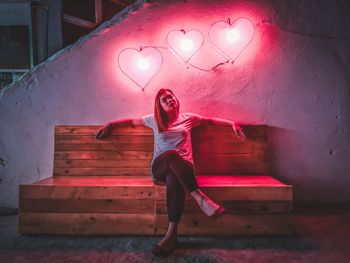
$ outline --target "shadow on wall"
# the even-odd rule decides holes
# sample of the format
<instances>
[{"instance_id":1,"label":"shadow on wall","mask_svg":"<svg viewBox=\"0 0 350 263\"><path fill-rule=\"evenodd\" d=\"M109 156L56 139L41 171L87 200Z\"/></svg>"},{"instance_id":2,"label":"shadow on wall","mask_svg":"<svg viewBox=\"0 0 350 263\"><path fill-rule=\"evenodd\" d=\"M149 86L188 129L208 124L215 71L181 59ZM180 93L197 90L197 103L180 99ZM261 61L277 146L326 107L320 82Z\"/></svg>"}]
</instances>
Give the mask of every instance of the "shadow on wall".
<instances>
[{"instance_id":1,"label":"shadow on wall","mask_svg":"<svg viewBox=\"0 0 350 263\"><path fill-rule=\"evenodd\" d=\"M268 126L268 142L270 151L269 155L272 175L278 179L282 179L284 183L289 184L293 184L293 180L286 175L282 173L284 164L280 159L285 156L287 163L289 155L289 161L293 161L295 156L301 156L296 154L294 149L297 148L296 144L291 140L293 133L292 131L284 128L276 127L272 126ZM301 164L303 163L303 159L299 159L297 163ZM295 168L290 162L289 164L291 169ZM279 144L282 143L282 149Z\"/></svg>"},{"instance_id":2,"label":"shadow on wall","mask_svg":"<svg viewBox=\"0 0 350 263\"><path fill-rule=\"evenodd\" d=\"M277 179L282 181L283 183L293 185L293 199L301 201L307 197L315 201L319 199L319 197L323 192L331 189L331 185L325 188L322 184L322 180L321 175L311 176L308 174L314 170L308 166L307 159L305 155L305 147L300 140L298 132L288 129L278 127L268 126L268 141L270 152L269 154L272 176Z\"/></svg>"},{"instance_id":3,"label":"shadow on wall","mask_svg":"<svg viewBox=\"0 0 350 263\"><path fill-rule=\"evenodd\" d=\"M2 170L5 169L6 165L6 164L5 160L1 157L0 158L0 184L2 183L4 175L3 174Z\"/></svg>"}]
</instances>

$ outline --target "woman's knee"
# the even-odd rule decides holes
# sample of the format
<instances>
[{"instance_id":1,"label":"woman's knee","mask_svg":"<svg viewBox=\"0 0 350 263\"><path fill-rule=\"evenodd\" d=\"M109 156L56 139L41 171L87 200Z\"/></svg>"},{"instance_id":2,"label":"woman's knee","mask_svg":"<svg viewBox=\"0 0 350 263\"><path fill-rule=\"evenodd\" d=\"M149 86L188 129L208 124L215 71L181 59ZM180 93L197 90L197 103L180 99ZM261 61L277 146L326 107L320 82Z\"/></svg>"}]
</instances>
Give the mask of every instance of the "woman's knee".
<instances>
[{"instance_id":1,"label":"woman's knee","mask_svg":"<svg viewBox=\"0 0 350 263\"><path fill-rule=\"evenodd\" d=\"M177 176L171 172L169 172L166 176L166 184L168 187L175 188L183 188L183 187Z\"/></svg>"},{"instance_id":2,"label":"woman's knee","mask_svg":"<svg viewBox=\"0 0 350 263\"><path fill-rule=\"evenodd\" d=\"M167 157L179 157L180 156L178 152L175 150L167 150L169 151L165 151L167 152L165 153Z\"/></svg>"},{"instance_id":3,"label":"woman's knee","mask_svg":"<svg viewBox=\"0 0 350 263\"><path fill-rule=\"evenodd\" d=\"M183 160L183 159L180 154L176 151L175 150L171 150L169 151L168 151L166 155L167 159L171 161L174 160Z\"/></svg>"}]
</instances>

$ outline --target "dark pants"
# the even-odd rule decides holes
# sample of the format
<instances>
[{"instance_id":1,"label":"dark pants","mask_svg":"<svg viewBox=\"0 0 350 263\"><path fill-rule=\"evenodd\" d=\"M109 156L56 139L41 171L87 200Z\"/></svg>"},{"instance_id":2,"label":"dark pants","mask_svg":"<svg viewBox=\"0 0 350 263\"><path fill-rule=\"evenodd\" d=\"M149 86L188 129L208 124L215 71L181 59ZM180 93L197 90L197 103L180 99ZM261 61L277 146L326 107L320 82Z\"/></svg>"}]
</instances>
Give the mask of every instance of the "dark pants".
<instances>
[{"instance_id":1,"label":"dark pants","mask_svg":"<svg viewBox=\"0 0 350 263\"><path fill-rule=\"evenodd\" d=\"M197 182L194 173L194 169L193 165L189 162L185 160L174 150L169 151L165 152L156 158L152 166L152 173L154 177L157 181L161 181L166 183L166 201L168 213L168 218L169 222L179 222L184 208L185 194L185 190L190 193L191 192L198 189Z\"/></svg>"}]
</instances>

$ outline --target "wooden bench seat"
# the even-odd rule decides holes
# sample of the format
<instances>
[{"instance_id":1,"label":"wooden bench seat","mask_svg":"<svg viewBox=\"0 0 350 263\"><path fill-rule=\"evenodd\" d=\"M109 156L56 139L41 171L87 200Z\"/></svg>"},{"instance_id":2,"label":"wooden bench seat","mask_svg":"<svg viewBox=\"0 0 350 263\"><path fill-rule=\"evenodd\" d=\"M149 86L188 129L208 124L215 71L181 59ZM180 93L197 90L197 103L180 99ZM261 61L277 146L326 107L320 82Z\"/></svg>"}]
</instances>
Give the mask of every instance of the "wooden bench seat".
<instances>
[{"instance_id":1,"label":"wooden bench seat","mask_svg":"<svg viewBox=\"0 0 350 263\"><path fill-rule=\"evenodd\" d=\"M98 126L56 126L55 131L54 176L26 185L19 185L19 232L23 234L66 234L89 235L120 235L124 234L137 235L160 235L165 233L167 225L166 186L154 185L150 176L150 163L153 152L153 135L151 130L143 127L115 129L106 140L96 140L93 136ZM269 172L267 137L267 126L244 126L248 139L244 142L237 140L228 127L205 126L194 129L192 135L197 182L204 193L227 208L227 214L218 220L213 220L204 215L190 195L186 193L186 202L178 234L200 234L221 235L244 234L291 234L292 227L289 221L288 212L292 210L292 187L273 178Z\"/></svg>"}]
</instances>

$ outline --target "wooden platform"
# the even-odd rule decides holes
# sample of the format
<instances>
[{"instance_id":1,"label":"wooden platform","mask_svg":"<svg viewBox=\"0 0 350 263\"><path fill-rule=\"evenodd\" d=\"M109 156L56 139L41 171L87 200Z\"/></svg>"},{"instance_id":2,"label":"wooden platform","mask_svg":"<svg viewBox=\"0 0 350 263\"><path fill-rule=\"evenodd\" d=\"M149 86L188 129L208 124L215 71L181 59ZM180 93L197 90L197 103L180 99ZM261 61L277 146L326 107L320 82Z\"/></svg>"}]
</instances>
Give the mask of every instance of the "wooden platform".
<instances>
[{"instance_id":1,"label":"wooden platform","mask_svg":"<svg viewBox=\"0 0 350 263\"><path fill-rule=\"evenodd\" d=\"M96 140L93 136L98 126L59 126L55 128L54 176L26 185L19 185L19 232L23 234L59 234L92 235L163 235L167 226L166 187L153 184L150 175L150 163L153 151L153 135L151 130L143 127L115 129L106 140ZM267 126L244 126L248 139L244 142L236 140L229 127L207 126L193 130L193 146L197 180L201 189L210 197L227 208L227 214L218 220L209 219L199 208L193 199L187 193L185 207L178 234L185 235L193 234L202 235L267 234L290 234L292 230L288 214L292 209L293 198L292 187L271 177L268 157Z\"/></svg>"}]
</instances>

